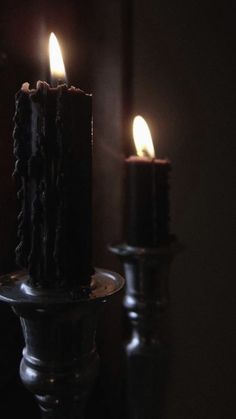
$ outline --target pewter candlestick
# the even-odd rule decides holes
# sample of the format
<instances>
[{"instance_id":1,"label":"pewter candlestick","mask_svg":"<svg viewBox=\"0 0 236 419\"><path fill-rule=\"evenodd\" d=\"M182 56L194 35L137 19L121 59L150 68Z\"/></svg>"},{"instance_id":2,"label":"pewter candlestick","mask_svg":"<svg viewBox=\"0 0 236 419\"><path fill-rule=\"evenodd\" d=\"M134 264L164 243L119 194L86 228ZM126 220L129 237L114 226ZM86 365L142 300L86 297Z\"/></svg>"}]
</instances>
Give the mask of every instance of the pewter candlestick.
<instances>
[{"instance_id":1,"label":"pewter candlestick","mask_svg":"<svg viewBox=\"0 0 236 419\"><path fill-rule=\"evenodd\" d=\"M24 384L35 396L41 410L43 419L83 419L88 397L98 371L99 359L95 345L96 319L100 305L123 287L123 280L118 274L103 270L97 270L92 279L91 290L89 294L77 294L70 290L41 290L29 285L29 276L23 272L4 276L0 278L0 300L9 304L20 318L25 340L25 346L20 368L20 375Z\"/></svg>"},{"instance_id":2,"label":"pewter candlestick","mask_svg":"<svg viewBox=\"0 0 236 419\"><path fill-rule=\"evenodd\" d=\"M162 411L165 392L165 386L168 352L161 335L160 330L161 318L164 316L168 301L168 280L170 265L175 254L180 250L180 246L174 241L168 245L161 245L155 248L150 248L132 247L125 244L116 246L110 246L110 250L114 253L119 256L124 266L126 285L126 290L124 300L124 307L126 311L130 322L131 330L131 336L125 347L127 362L127 395L130 415L130 419L157 419L161 418Z\"/></svg>"}]
</instances>

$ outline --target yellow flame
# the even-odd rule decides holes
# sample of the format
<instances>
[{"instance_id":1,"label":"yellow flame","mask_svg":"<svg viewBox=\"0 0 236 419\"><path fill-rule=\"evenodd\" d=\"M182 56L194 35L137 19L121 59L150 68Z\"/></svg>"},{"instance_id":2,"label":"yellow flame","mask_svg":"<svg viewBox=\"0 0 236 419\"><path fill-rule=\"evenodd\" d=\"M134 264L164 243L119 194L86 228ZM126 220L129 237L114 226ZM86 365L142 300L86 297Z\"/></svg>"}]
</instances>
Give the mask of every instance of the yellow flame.
<instances>
[{"instance_id":1,"label":"yellow flame","mask_svg":"<svg viewBox=\"0 0 236 419\"><path fill-rule=\"evenodd\" d=\"M155 150L154 150L152 138L148 125L144 119L140 116L136 116L134 119L133 124L133 136L137 154L140 158L145 156L151 158L155 158Z\"/></svg>"},{"instance_id":2,"label":"yellow flame","mask_svg":"<svg viewBox=\"0 0 236 419\"><path fill-rule=\"evenodd\" d=\"M58 41L54 33L50 33L49 44L49 55L50 65L51 77L56 79L59 80L65 80L66 78L66 73L61 51Z\"/></svg>"}]
</instances>

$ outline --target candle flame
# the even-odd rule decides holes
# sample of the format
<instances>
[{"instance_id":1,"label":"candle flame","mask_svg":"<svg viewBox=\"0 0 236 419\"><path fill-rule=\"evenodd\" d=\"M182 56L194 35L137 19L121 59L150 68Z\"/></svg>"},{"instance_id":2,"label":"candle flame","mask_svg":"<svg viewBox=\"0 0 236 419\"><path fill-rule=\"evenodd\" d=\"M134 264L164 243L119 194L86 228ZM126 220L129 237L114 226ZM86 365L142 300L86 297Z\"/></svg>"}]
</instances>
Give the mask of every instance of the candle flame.
<instances>
[{"instance_id":1,"label":"candle flame","mask_svg":"<svg viewBox=\"0 0 236 419\"><path fill-rule=\"evenodd\" d=\"M58 41L54 33L50 33L49 44L49 55L50 65L51 77L56 80L61 81L66 79L66 73L61 51Z\"/></svg>"},{"instance_id":2,"label":"candle flame","mask_svg":"<svg viewBox=\"0 0 236 419\"><path fill-rule=\"evenodd\" d=\"M155 152L154 148L151 134L148 125L143 117L139 116L135 116L133 123L133 136L137 154L140 157L144 157L155 158Z\"/></svg>"}]
</instances>

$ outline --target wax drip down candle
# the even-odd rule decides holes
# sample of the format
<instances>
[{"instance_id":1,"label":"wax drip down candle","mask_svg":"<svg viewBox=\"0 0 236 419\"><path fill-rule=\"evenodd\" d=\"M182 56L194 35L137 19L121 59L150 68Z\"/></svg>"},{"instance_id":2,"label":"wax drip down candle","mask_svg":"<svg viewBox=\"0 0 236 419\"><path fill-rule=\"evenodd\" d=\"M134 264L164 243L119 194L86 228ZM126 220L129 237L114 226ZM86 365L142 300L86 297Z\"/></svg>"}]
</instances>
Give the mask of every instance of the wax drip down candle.
<instances>
[{"instance_id":1,"label":"wax drip down candle","mask_svg":"<svg viewBox=\"0 0 236 419\"><path fill-rule=\"evenodd\" d=\"M14 154L16 158L16 162L14 174L19 186L18 195L21 205L21 209L18 219L18 231L19 243L16 249L16 256L17 264L28 271L31 285L44 288L70 288L89 287L91 276L93 272L91 252L91 182L92 160L92 96L75 87L68 88L65 82L66 78L63 61L58 49L55 35L51 35L50 40L51 60L50 58L52 86L44 81L38 81L35 89L30 89L29 83L24 83L16 96L16 109L14 119ZM56 49L53 53L53 44Z\"/></svg>"},{"instance_id":2,"label":"wax drip down candle","mask_svg":"<svg viewBox=\"0 0 236 419\"><path fill-rule=\"evenodd\" d=\"M169 242L171 238L169 232L169 191L168 178L171 167L169 160L165 159L156 159L150 131L146 122L140 115L134 118L133 129L133 133L135 144L137 151L137 156L131 156L125 160L125 198L124 233L126 243L131 246L142 247L156 247L161 244L165 244Z\"/></svg>"}]
</instances>

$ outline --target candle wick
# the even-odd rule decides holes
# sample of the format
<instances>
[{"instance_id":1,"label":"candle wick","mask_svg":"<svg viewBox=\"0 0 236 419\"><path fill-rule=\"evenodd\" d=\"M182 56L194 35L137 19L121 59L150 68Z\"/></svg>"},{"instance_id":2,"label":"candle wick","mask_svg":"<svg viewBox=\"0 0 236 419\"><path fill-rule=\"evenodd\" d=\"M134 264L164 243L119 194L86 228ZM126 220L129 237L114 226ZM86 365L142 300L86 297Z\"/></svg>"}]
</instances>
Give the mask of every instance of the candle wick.
<instances>
[{"instance_id":1,"label":"candle wick","mask_svg":"<svg viewBox=\"0 0 236 419\"><path fill-rule=\"evenodd\" d=\"M143 157L148 157L149 158L150 157L148 151L147 153L147 149L146 148L142 148L142 153Z\"/></svg>"},{"instance_id":2,"label":"candle wick","mask_svg":"<svg viewBox=\"0 0 236 419\"><path fill-rule=\"evenodd\" d=\"M67 84L66 83L66 80L62 78L60 79L56 79L55 77L51 77L51 86L55 88L56 87L63 85Z\"/></svg>"},{"instance_id":3,"label":"candle wick","mask_svg":"<svg viewBox=\"0 0 236 419\"><path fill-rule=\"evenodd\" d=\"M61 80L63 79L58 79L57 82L57 86L59 86L65 84L65 81Z\"/></svg>"}]
</instances>

